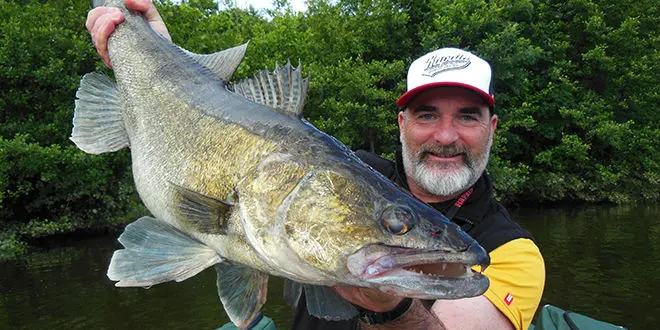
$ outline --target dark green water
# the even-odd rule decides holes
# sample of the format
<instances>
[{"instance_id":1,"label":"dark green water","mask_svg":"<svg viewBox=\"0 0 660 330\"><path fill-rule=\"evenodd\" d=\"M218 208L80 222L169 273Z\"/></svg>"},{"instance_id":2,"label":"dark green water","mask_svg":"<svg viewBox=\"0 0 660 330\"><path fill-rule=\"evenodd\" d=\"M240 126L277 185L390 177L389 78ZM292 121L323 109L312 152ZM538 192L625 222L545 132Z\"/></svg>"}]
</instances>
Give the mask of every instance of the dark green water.
<instances>
[{"instance_id":1,"label":"dark green water","mask_svg":"<svg viewBox=\"0 0 660 330\"><path fill-rule=\"evenodd\" d=\"M534 210L530 209L516 211L515 216L523 226L534 234L545 259L547 276L542 304L551 304L632 329L659 329L660 313L660 275L657 270L660 266L660 206L627 206L623 207L594 207L575 209Z\"/></svg>"},{"instance_id":2,"label":"dark green water","mask_svg":"<svg viewBox=\"0 0 660 330\"><path fill-rule=\"evenodd\" d=\"M117 288L104 276L108 261L114 249L119 247L114 237L59 242L56 246L44 246L24 259L0 264L0 329L210 329L219 327L227 321L216 294L214 270L210 269L184 282L157 285L147 290L138 288ZM660 276L657 271L660 261L660 207L596 207L576 209L523 209L512 212L521 224L535 235L545 258L547 270L546 287L542 304L551 304L633 329L656 329L659 320L660 308L656 298L660 292ZM274 319L280 329L289 329L293 314L281 298L282 280L272 278L265 314Z\"/></svg>"}]
</instances>

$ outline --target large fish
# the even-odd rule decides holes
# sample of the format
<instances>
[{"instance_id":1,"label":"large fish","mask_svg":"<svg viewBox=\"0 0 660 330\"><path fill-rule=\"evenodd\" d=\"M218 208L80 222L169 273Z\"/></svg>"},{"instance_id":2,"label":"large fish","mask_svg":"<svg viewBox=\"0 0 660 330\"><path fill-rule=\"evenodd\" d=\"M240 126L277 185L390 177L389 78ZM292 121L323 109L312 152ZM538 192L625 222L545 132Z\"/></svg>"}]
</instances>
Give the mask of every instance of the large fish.
<instances>
[{"instance_id":1,"label":"large fish","mask_svg":"<svg viewBox=\"0 0 660 330\"><path fill-rule=\"evenodd\" d=\"M130 147L135 185L150 214L128 225L119 240L125 248L114 252L107 274L119 286L145 287L171 280L182 281L213 265L218 273L218 293L229 317L239 328L251 323L265 301L269 274L288 279L285 296L295 304L304 292L311 314L328 319L347 319L357 314L355 308L335 294L328 286L339 284L376 288L398 295L431 299L471 297L482 294L490 284L477 268L488 265L489 257L482 247L442 215L400 189L356 157L346 146L302 119L301 113L309 80L302 78L300 67L294 69L288 64L232 86L227 83L242 59L247 44L208 55L198 55L182 49L155 33L140 15L125 8L122 1L109 1L106 5L121 7L126 18L109 38L109 50L116 81L95 72L83 76L77 95L72 140L84 151L95 154ZM424 274L422 264L437 264L437 272Z\"/></svg>"}]
</instances>

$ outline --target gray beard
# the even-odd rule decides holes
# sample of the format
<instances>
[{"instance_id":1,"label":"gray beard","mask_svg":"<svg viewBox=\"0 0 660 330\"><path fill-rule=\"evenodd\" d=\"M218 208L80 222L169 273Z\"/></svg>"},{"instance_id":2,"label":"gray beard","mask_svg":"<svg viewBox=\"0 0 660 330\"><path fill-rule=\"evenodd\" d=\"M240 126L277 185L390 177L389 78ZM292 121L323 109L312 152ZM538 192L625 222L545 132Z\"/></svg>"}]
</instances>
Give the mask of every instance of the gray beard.
<instances>
[{"instance_id":1,"label":"gray beard","mask_svg":"<svg viewBox=\"0 0 660 330\"><path fill-rule=\"evenodd\" d=\"M490 151L492 144L492 136L489 135L486 145L485 151L481 157L473 155L467 148L455 144L447 145L440 145L436 144L422 145L415 155L410 155L408 146L406 145L405 133L401 130L402 154L403 163L406 175L414 181L416 185L435 196L449 197L466 190L477 181L487 166ZM450 172L438 172L433 169L443 169L442 165L438 164L431 166L427 165L423 160L431 153L440 156L450 157L459 153L464 154L464 164L460 168Z\"/></svg>"}]
</instances>

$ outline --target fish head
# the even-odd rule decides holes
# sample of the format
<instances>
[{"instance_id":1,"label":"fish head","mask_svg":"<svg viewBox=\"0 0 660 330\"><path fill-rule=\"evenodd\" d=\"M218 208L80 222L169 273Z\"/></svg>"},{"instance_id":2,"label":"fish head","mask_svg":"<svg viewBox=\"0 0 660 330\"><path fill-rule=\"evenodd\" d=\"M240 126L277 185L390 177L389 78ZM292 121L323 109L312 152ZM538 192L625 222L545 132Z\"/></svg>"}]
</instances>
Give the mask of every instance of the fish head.
<instances>
[{"instance_id":1,"label":"fish head","mask_svg":"<svg viewBox=\"0 0 660 330\"><path fill-rule=\"evenodd\" d=\"M391 294L426 299L453 299L477 296L483 294L489 286L489 280L482 273L490 263L488 253L471 237L440 213L411 196L406 199L405 195L390 198L386 198L379 210L381 214L373 219L380 223L380 229L388 234L382 242L366 245L347 257L346 266L350 274L360 280Z\"/></svg>"},{"instance_id":2,"label":"fish head","mask_svg":"<svg viewBox=\"0 0 660 330\"><path fill-rule=\"evenodd\" d=\"M477 242L439 212L392 184L388 179L364 165L347 163L343 166L332 166L313 168L299 183L295 191L290 195L283 235L290 249L301 260L344 284L376 288L397 295L428 299L451 299L481 295L488 287L489 281L481 272L489 263L488 254Z\"/></svg>"}]
</instances>

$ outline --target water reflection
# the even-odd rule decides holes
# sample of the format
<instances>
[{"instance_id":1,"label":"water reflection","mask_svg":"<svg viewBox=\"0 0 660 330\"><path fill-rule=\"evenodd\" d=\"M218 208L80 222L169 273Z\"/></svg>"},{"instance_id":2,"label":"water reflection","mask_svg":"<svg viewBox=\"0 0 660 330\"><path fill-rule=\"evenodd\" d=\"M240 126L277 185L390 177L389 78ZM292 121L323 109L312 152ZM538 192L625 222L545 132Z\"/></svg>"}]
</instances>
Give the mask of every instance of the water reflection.
<instances>
[{"instance_id":1,"label":"water reflection","mask_svg":"<svg viewBox=\"0 0 660 330\"><path fill-rule=\"evenodd\" d=\"M60 247L42 248L23 260L3 264L0 270L0 328L21 329L51 328L56 329L207 329L216 328L228 321L217 296L215 285L215 271L209 269L190 279L180 283L163 283L147 290L140 288L115 288L105 275L107 264L113 251L119 247L114 237L103 237L63 243ZM276 279L269 285L272 292L264 309L269 316L285 327L290 327L291 312L280 297L282 282Z\"/></svg>"},{"instance_id":2,"label":"water reflection","mask_svg":"<svg viewBox=\"0 0 660 330\"><path fill-rule=\"evenodd\" d=\"M660 264L659 244L660 210L657 206L626 206L622 207L592 207L575 210L566 209L542 210L527 209L513 212L520 223L534 234L546 261L547 274L546 287L542 304L552 304L596 318L635 329L646 329L655 328L660 308L655 297L660 293L660 276L654 271Z\"/></svg>"},{"instance_id":3,"label":"water reflection","mask_svg":"<svg viewBox=\"0 0 660 330\"><path fill-rule=\"evenodd\" d=\"M114 237L71 240L43 247L22 260L0 264L0 328L19 329L51 328L58 329L214 329L228 321L216 294L214 269L209 269L184 282L159 284L147 290L139 288L115 288L105 275L110 256L119 246ZM542 304L551 304L633 329L656 329L660 307L655 298L660 292L660 275L655 271L660 263L660 206L638 207L593 207L577 209L520 209L513 212L513 217L534 234L545 258L547 270L546 288ZM290 329L292 312L282 299L282 280L270 278L268 303L264 307L265 314L274 319L279 329Z\"/></svg>"}]
</instances>

